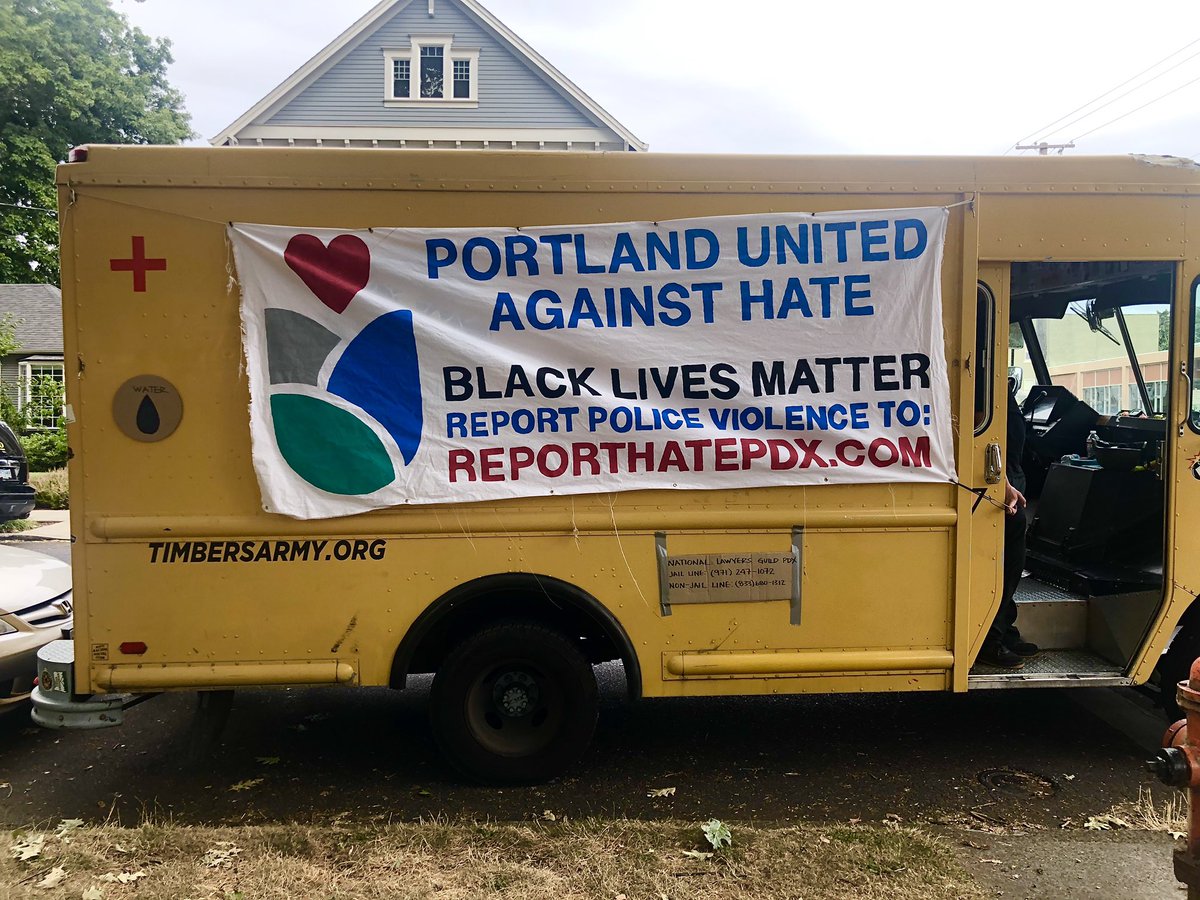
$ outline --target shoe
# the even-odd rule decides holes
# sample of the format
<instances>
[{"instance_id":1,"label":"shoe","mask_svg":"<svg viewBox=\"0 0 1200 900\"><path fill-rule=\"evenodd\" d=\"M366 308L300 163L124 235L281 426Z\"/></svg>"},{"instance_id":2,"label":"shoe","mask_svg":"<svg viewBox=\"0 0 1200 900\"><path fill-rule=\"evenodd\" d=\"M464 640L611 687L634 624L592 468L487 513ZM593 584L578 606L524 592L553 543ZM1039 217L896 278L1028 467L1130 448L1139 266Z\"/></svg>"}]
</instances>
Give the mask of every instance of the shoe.
<instances>
[{"instance_id":1,"label":"shoe","mask_svg":"<svg viewBox=\"0 0 1200 900\"><path fill-rule=\"evenodd\" d=\"M1024 664L1020 656L1008 648L1001 645L985 646L979 654L978 661L996 667L1008 669L1017 669L1022 668Z\"/></svg>"},{"instance_id":2,"label":"shoe","mask_svg":"<svg viewBox=\"0 0 1200 900\"><path fill-rule=\"evenodd\" d=\"M1017 656L1023 658L1029 658L1035 656L1040 652L1040 648L1035 644L1031 642L1019 640L1005 646L1010 651Z\"/></svg>"}]
</instances>

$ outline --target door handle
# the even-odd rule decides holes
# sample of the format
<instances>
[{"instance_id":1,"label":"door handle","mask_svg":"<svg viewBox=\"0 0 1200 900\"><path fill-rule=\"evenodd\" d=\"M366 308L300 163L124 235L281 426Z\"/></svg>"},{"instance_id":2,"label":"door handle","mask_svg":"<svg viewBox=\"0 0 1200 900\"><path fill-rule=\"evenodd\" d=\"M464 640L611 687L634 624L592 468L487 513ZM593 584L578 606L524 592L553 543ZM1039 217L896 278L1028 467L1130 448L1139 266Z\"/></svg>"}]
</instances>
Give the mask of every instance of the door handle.
<instances>
[{"instance_id":1,"label":"door handle","mask_svg":"<svg viewBox=\"0 0 1200 900\"><path fill-rule=\"evenodd\" d=\"M987 484L999 484L1003 473L1003 461L1001 448L998 442L993 441L988 443L985 448L984 477Z\"/></svg>"},{"instance_id":2,"label":"door handle","mask_svg":"<svg viewBox=\"0 0 1200 900\"><path fill-rule=\"evenodd\" d=\"M1183 360L1180 365L1180 373L1187 385L1187 391L1185 405L1185 414L1178 427L1178 436L1183 437L1185 433L1185 428L1191 418L1191 412L1194 401L1194 389L1193 380L1189 368L1189 360Z\"/></svg>"}]
</instances>

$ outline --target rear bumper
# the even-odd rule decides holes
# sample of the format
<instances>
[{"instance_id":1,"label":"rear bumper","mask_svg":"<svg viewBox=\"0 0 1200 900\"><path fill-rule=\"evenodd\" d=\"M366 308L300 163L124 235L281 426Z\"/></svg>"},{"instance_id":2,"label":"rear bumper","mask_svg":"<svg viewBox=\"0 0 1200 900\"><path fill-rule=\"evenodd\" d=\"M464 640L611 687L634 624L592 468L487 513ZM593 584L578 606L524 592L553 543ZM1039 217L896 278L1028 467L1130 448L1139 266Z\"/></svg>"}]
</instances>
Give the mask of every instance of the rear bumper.
<instances>
[{"instance_id":1,"label":"rear bumper","mask_svg":"<svg viewBox=\"0 0 1200 900\"><path fill-rule=\"evenodd\" d=\"M56 640L47 644L37 652L38 685L32 689L31 699L33 704L32 719L36 724L53 729L88 730L122 725L124 710L148 698L152 694L106 694L81 697L74 694L74 645L72 640Z\"/></svg>"},{"instance_id":2,"label":"rear bumper","mask_svg":"<svg viewBox=\"0 0 1200 900\"><path fill-rule=\"evenodd\" d=\"M33 705L32 720L40 726L54 729L89 730L117 726L123 723L123 710L144 698L126 694L97 695L84 699L74 697L55 691L45 691L39 686L34 686L31 696Z\"/></svg>"},{"instance_id":3,"label":"rear bumper","mask_svg":"<svg viewBox=\"0 0 1200 900\"><path fill-rule=\"evenodd\" d=\"M35 506L36 491L32 486L24 484L0 483L0 520L27 518Z\"/></svg>"}]
</instances>

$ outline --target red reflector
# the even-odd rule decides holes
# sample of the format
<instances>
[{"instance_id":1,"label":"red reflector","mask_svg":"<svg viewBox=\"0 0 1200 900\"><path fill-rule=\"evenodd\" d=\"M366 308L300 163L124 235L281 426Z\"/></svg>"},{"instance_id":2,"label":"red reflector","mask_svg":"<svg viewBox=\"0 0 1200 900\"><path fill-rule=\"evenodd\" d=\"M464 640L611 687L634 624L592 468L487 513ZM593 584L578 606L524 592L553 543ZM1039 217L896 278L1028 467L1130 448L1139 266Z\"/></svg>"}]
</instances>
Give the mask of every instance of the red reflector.
<instances>
[{"instance_id":1,"label":"red reflector","mask_svg":"<svg viewBox=\"0 0 1200 900\"><path fill-rule=\"evenodd\" d=\"M88 158L88 148L85 146L71 148L68 155L68 162L73 163L79 163L86 162Z\"/></svg>"},{"instance_id":2,"label":"red reflector","mask_svg":"<svg viewBox=\"0 0 1200 900\"><path fill-rule=\"evenodd\" d=\"M131 655L140 655L146 653L147 649L147 645L143 642L124 642L119 645L119 649L122 654Z\"/></svg>"}]
</instances>

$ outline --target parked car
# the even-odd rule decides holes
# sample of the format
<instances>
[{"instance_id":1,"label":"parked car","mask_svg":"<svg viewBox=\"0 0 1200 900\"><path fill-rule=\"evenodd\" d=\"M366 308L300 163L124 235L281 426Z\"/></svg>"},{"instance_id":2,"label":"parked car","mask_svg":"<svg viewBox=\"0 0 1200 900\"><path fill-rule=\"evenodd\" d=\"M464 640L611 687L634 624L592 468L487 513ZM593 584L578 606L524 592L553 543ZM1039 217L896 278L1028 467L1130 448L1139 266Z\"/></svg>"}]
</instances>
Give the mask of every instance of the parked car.
<instances>
[{"instance_id":1,"label":"parked car","mask_svg":"<svg viewBox=\"0 0 1200 900\"><path fill-rule=\"evenodd\" d=\"M33 509L35 502L35 490L29 483L27 463L24 452L13 431L8 425L0 420L0 521L27 518Z\"/></svg>"},{"instance_id":2,"label":"parked car","mask_svg":"<svg viewBox=\"0 0 1200 900\"><path fill-rule=\"evenodd\" d=\"M0 543L0 711L28 698L37 672L37 650L51 641L69 636L73 624L71 566L50 556L10 544Z\"/></svg>"}]
</instances>

